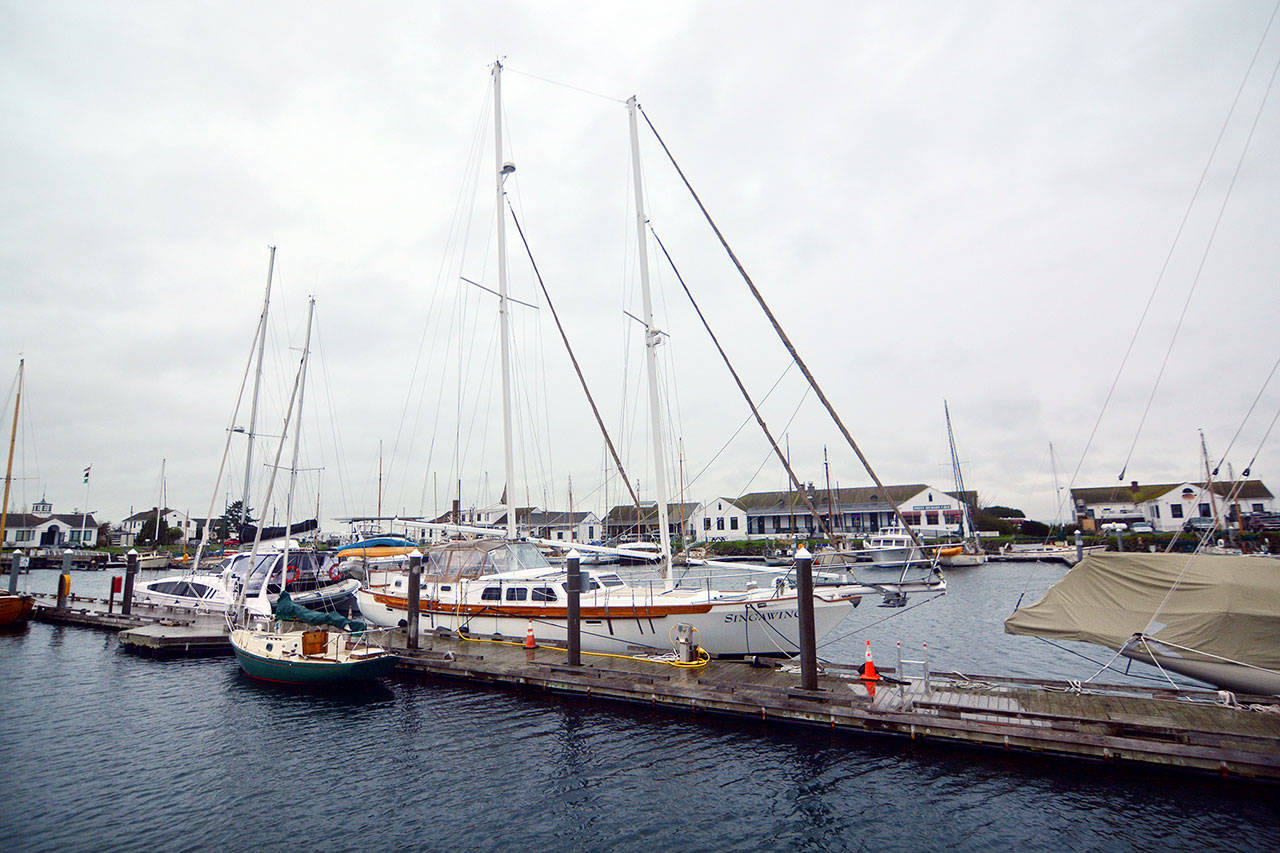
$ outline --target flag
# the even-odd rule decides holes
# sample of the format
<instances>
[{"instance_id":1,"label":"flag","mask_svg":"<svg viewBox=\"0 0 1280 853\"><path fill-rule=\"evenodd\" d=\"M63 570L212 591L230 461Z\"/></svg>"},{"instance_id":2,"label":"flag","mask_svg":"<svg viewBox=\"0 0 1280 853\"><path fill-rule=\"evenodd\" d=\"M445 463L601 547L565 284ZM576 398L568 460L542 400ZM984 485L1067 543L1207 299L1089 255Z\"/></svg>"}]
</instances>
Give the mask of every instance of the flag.
<instances>
[{"instance_id":1,"label":"flag","mask_svg":"<svg viewBox=\"0 0 1280 853\"><path fill-rule=\"evenodd\" d=\"M86 486L89 482L90 471L92 466L90 465L84 469L83 476L83 481Z\"/></svg>"}]
</instances>

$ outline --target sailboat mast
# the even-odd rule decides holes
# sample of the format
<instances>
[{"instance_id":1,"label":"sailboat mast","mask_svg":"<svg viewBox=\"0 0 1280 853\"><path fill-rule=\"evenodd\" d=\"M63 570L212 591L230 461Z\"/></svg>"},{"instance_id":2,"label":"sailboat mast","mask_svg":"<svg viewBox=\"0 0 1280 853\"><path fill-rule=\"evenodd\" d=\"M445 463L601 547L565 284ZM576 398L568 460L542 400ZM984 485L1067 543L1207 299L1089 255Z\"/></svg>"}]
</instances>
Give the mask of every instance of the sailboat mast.
<instances>
[{"instance_id":1,"label":"sailboat mast","mask_svg":"<svg viewBox=\"0 0 1280 853\"><path fill-rule=\"evenodd\" d=\"M294 434L289 487L286 499L284 565L288 567L288 555L290 548L293 497L297 477L302 417L310 342L315 301L313 296L309 301L308 317L298 387L298 415Z\"/></svg>"},{"instance_id":2,"label":"sailboat mast","mask_svg":"<svg viewBox=\"0 0 1280 853\"><path fill-rule=\"evenodd\" d=\"M3 502L0 506L0 544L3 544L7 523L7 511L11 486L12 465L19 419L19 411L23 382L25 359L20 357L17 387L5 479ZM18 559L14 555L10 568L10 592L15 591L18 571Z\"/></svg>"},{"instance_id":3,"label":"sailboat mast","mask_svg":"<svg viewBox=\"0 0 1280 853\"><path fill-rule=\"evenodd\" d=\"M166 459L162 457L162 465L160 475L160 486L153 538L154 543L158 546L163 545L161 533L161 523L162 505L166 502L165 485L165 469Z\"/></svg>"},{"instance_id":4,"label":"sailboat mast","mask_svg":"<svg viewBox=\"0 0 1280 853\"><path fill-rule=\"evenodd\" d=\"M1203 430L1199 430L1200 434L1202 449L1202 456L1205 468L1206 482L1206 488L1209 493L1212 517L1214 521L1215 529L1217 529L1219 521L1219 517L1216 502L1216 494L1214 489L1213 477L1215 472L1211 471L1204 434Z\"/></svg>"},{"instance_id":5,"label":"sailboat mast","mask_svg":"<svg viewBox=\"0 0 1280 853\"><path fill-rule=\"evenodd\" d=\"M948 404L944 399L944 410L955 485L957 493L957 498L961 504L961 529L960 533L962 540L971 532L972 524L969 513L968 505L965 496L962 474L954 439Z\"/></svg>"},{"instance_id":6,"label":"sailboat mast","mask_svg":"<svg viewBox=\"0 0 1280 853\"><path fill-rule=\"evenodd\" d=\"M248 430L244 482L243 486L241 516L240 521L241 527L248 522L249 498L251 481L253 448L264 354L270 296L272 284L276 246L270 246L269 269L262 309L260 315L258 334L257 364L251 402L251 409Z\"/></svg>"},{"instance_id":7,"label":"sailboat mast","mask_svg":"<svg viewBox=\"0 0 1280 853\"><path fill-rule=\"evenodd\" d=\"M514 487L514 467L512 434L510 344L505 218L503 206L505 177L515 168L503 162L501 91L501 61L495 61L493 68L494 93L495 185L496 200L500 335L501 340L503 424L505 485L503 494L508 538L515 538L516 527L513 503Z\"/></svg>"},{"instance_id":8,"label":"sailboat mast","mask_svg":"<svg viewBox=\"0 0 1280 853\"><path fill-rule=\"evenodd\" d=\"M654 460L655 485L660 533L661 556L660 575L669 581L671 553L660 406L658 389L656 348L661 341L661 334L654 326L645 233L647 218L645 214L636 117L637 101L634 95L627 100L632 160L637 234L637 252L639 264L645 328L646 355Z\"/></svg>"}]
</instances>

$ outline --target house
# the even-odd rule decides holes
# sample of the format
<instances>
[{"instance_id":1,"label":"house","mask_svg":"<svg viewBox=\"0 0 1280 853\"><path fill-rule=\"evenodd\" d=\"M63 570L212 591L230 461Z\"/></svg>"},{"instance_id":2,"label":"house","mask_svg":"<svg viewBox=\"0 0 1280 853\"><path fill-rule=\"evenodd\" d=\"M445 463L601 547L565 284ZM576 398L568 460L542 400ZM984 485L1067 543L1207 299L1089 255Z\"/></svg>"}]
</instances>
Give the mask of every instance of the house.
<instances>
[{"instance_id":1,"label":"house","mask_svg":"<svg viewBox=\"0 0 1280 853\"><path fill-rule=\"evenodd\" d=\"M628 537L648 538L655 541L658 537L658 506L656 502L643 502L638 514L636 504L618 505L609 510L604 520L604 536L609 539L621 539ZM669 536L674 539L699 538L694 529L694 520L699 514L702 505L695 502L667 503Z\"/></svg>"},{"instance_id":2,"label":"house","mask_svg":"<svg viewBox=\"0 0 1280 853\"><path fill-rule=\"evenodd\" d=\"M746 539L748 515L745 507L734 498L720 497L703 504L703 509L695 520L695 538L708 541L716 541Z\"/></svg>"},{"instance_id":3,"label":"house","mask_svg":"<svg viewBox=\"0 0 1280 853\"><path fill-rule=\"evenodd\" d=\"M92 514L73 513L57 514L53 513L51 504L42 500L34 503L31 513L8 514L6 521L6 528L2 545L4 549L17 548L31 550L43 547L67 546L82 547L97 547L98 523Z\"/></svg>"},{"instance_id":4,"label":"house","mask_svg":"<svg viewBox=\"0 0 1280 853\"><path fill-rule=\"evenodd\" d=\"M134 514L125 519L112 533L112 544L118 544L123 547L133 547L144 525L150 522L154 525L157 514L157 508L153 507L148 510ZM161 512L161 523L170 529L178 528L181 532L178 541L186 543L200 540L203 533L203 519L190 518L187 514L165 507Z\"/></svg>"},{"instance_id":5,"label":"house","mask_svg":"<svg viewBox=\"0 0 1280 853\"><path fill-rule=\"evenodd\" d=\"M602 527L600 518L593 512L574 512L534 510L527 515L527 523L534 537L560 541L566 540L589 543L600 538Z\"/></svg>"},{"instance_id":6,"label":"house","mask_svg":"<svg viewBox=\"0 0 1280 853\"><path fill-rule=\"evenodd\" d=\"M1275 497L1260 480L1214 482L1211 489L1206 482L1191 482L1142 485L1132 480L1128 486L1121 485L1071 489L1071 498L1078 523L1086 530L1095 530L1107 523L1132 523L1146 521L1158 532L1171 532L1181 530L1188 520L1193 518L1224 519L1228 522L1238 524L1240 515L1276 511ZM1235 491L1231 506L1226 501Z\"/></svg>"},{"instance_id":7,"label":"house","mask_svg":"<svg viewBox=\"0 0 1280 853\"><path fill-rule=\"evenodd\" d=\"M795 490L751 493L734 499L734 504L746 512L747 539L790 537L811 538L823 536L822 524L811 513L805 499L825 518L836 536L855 537L898 525L895 506L907 522L925 537L941 537L958 532L963 514L963 504L956 494L928 484L890 485L882 490L875 486L831 489L818 489L810 482L802 493ZM965 492L965 501L971 505L977 499L974 492Z\"/></svg>"}]
</instances>

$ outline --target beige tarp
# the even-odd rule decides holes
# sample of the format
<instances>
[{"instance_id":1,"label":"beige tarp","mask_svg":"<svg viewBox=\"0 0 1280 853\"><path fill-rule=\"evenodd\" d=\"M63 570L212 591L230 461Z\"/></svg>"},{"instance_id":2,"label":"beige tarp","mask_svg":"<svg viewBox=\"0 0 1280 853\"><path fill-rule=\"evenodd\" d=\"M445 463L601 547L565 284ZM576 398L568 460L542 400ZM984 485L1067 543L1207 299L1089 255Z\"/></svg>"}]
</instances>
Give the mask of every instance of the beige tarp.
<instances>
[{"instance_id":1,"label":"beige tarp","mask_svg":"<svg viewBox=\"0 0 1280 853\"><path fill-rule=\"evenodd\" d=\"M1134 633L1140 633L1200 652L1269 669L1280 669L1280 560L1260 557L1133 553L1105 553L1086 557L1036 603L1018 610L1004 622L1006 633L1083 641L1119 650ZM1190 652L1182 652L1188 659L1202 657Z\"/></svg>"}]
</instances>

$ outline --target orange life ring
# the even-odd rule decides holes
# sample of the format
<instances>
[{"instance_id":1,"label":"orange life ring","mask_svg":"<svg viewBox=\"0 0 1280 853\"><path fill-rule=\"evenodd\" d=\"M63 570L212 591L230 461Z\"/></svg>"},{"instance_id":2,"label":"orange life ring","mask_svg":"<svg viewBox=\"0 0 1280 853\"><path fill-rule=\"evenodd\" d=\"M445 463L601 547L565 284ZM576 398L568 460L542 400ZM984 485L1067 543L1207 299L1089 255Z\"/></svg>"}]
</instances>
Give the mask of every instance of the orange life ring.
<instances>
[{"instance_id":1,"label":"orange life ring","mask_svg":"<svg viewBox=\"0 0 1280 853\"><path fill-rule=\"evenodd\" d=\"M289 565L286 576L286 580L290 583L295 582L299 579L300 573L298 567L295 565Z\"/></svg>"},{"instance_id":2,"label":"orange life ring","mask_svg":"<svg viewBox=\"0 0 1280 853\"><path fill-rule=\"evenodd\" d=\"M338 564L334 563L330 568L328 573L330 580L335 581L339 580L342 576L342 572Z\"/></svg>"}]
</instances>

